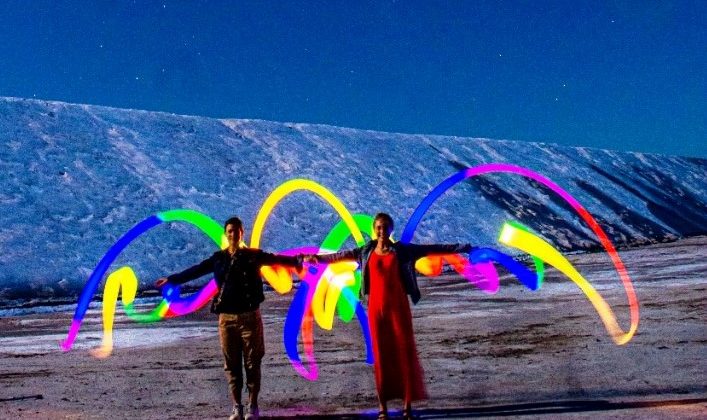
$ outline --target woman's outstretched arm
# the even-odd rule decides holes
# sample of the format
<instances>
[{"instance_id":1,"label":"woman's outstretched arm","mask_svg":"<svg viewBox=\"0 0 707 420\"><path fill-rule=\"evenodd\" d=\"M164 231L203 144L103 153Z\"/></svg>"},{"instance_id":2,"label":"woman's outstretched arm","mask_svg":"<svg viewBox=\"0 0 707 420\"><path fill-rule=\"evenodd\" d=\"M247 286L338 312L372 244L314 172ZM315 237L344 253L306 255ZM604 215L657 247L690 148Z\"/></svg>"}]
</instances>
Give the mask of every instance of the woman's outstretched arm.
<instances>
[{"instance_id":1,"label":"woman's outstretched arm","mask_svg":"<svg viewBox=\"0 0 707 420\"><path fill-rule=\"evenodd\" d=\"M474 247L469 243L465 243L463 244L459 243L457 244L432 244L428 245L410 244L409 246L414 259L416 260L429 255L439 255L461 253L470 253Z\"/></svg>"},{"instance_id":2,"label":"woman's outstretched arm","mask_svg":"<svg viewBox=\"0 0 707 420\"><path fill-rule=\"evenodd\" d=\"M361 248L353 248L355 249L346 250L331 254L327 254L305 255L305 262L316 263L332 263L340 261L359 261L361 254Z\"/></svg>"}]
</instances>

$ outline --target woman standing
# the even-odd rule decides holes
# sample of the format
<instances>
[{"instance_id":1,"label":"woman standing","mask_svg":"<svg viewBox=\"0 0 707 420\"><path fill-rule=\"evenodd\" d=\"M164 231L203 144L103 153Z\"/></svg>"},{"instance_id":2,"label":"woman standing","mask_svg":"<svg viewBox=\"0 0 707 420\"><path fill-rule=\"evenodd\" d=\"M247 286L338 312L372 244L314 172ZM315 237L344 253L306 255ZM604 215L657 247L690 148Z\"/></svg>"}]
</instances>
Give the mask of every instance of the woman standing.
<instances>
[{"instance_id":1,"label":"woman standing","mask_svg":"<svg viewBox=\"0 0 707 420\"><path fill-rule=\"evenodd\" d=\"M411 311L406 295L410 295L414 304L418 302L420 295L414 269L415 261L425 256L436 254L469 253L472 248L470 244L424 245L393 243L390 238L394 225L392 217L385 213L379 213L374 217L373 231L378 238L361 247L332 254L307 256L304 261L330 263L345 260L352 260L358 262L363 274L362 294L369 295L368 314L374 357L374 372L379 404L379 419L388 419L387 402L394 399L403 399L403 418L412 418L412 402L425 399L427 395L424 382L424 374L417 353L413 331Z\"/></svg>"}]
</instances>

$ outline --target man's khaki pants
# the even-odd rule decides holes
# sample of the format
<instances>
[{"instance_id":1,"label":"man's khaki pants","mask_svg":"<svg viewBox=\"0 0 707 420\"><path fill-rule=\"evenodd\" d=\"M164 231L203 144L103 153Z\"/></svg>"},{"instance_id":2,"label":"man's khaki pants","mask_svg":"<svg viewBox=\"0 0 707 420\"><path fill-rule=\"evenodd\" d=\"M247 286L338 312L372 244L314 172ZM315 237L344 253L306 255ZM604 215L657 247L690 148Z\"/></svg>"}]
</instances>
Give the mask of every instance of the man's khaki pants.
<instances>
[{"instance_id":1,"label":"man's khaki pants","mask_svg":"<svg viewBox=\"0 0 707 420\"><path fill-rule=\"evenodd\" d=\"M229 388L234 400L240 400L240 396L243 385L243 367L245 368L246 386L251 395L259 393L261 381L261 361L264 354L264 346L263 325L259 309L254 311L238 314L219 314L219 333L221 346L225 361L224 367L229 384Z\"/></svg>"}]
</instances>

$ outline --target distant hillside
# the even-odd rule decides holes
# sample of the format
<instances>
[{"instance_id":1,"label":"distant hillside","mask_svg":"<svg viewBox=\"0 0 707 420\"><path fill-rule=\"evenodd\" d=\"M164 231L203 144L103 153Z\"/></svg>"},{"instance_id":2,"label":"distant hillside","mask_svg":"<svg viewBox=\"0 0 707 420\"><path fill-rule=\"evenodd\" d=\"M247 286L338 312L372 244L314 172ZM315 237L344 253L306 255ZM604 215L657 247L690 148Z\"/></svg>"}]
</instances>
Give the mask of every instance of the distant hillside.
<instances>
[{"instance_id":1,"label":"distant hillside","mask_svg":"<svg viewBox=\"0 0 707 420\"><path fill-rule=\"evenodd\" d=\"M570 192L593 214L618 246L648 243L707 233L707 160L500 140L386 133L328 126L248 120L227 120L0 97L0 266L0 299L10 297L25 289L38 296L73 293L80 289L103 253L125 232L147 216L167 209L186 208L202 211L221 223L233 213L242 217L248 230L267 195L285 180L304 177L320 183L338 196L352 213L390 212L401 229L423 197L438 183L462 168L496 161L525 166L548 177ZM465 241L494 246L503 220L519 219L566 251L595 250L597 243L590 230L550 191L518 176L497 174L476 178L450 190L431 209L416 233L416 242ZM151 231L129 248L116 263L135 266L144 287L158 277L201 260L215 248L190 225L170 224ZM315 195L299 192L285 199L267 224L262 246L272 251L308 244L317 245L339 217Z\"/></svg>"}]
</instances>

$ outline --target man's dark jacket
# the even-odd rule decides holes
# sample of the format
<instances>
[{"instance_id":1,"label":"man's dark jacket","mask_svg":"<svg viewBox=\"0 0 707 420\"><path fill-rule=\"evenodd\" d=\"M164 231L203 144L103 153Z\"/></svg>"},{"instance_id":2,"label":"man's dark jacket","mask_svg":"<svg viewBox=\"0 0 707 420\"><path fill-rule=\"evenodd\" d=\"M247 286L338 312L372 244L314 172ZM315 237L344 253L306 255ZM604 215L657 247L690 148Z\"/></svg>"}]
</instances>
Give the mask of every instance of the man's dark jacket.
<instances>
[{"instance_id":1,"label":"man's dark jacket","mask_svg":"<svg viewBox=\"0 0 707 420\"><path fill-rule=\"evenodd\" d=\"M239 248L232 258L227 250L215 252L212 256L197 264L181 272L167 277L169 283L175 285L181 284L213 272L219 291L212 301L211 311L215 313L222 313L237 314L256 310L264 300L263 283L260 273L260 268L265 265L279 265L301 267L301 259L297 257L282 256L268 253L259 249L249 248Z\"/></svg>"}]
</instances>

